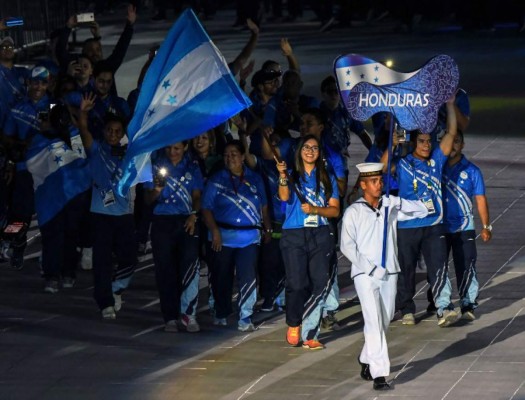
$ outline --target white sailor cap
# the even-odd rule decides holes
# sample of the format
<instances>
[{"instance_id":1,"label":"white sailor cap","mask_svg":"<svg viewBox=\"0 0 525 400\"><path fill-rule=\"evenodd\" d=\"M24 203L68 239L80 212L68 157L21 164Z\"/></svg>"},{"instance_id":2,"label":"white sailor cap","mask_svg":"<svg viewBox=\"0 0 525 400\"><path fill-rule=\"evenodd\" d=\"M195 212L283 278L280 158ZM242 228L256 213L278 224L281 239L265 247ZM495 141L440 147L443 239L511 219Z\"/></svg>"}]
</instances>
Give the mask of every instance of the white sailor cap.
<instances>
[{"instance_id":1,"label":"white sailor cap","mask_svg":"<svg viewBox=\"0 0 525 400\"><path fill-rule=\"evenodd\" d=\"M373 176L382 175L383 165L383 163L361 163L356 165L360 173L361 178L362 177L366 177Z\"/></svg>"}]
</instances>

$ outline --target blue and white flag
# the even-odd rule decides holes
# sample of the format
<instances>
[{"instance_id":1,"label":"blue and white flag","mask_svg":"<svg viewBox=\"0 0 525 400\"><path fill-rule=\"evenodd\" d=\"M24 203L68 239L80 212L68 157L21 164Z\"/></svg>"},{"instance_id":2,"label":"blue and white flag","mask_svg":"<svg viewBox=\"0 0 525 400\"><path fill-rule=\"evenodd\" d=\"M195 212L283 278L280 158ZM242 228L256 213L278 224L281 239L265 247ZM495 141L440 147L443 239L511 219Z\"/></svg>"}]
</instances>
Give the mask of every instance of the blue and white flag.
<instances>
[{"instance_id":1,"label":"blue and white flag","mask_svg":"<svg viewBox=\"0 0 525 400\"><path fill-rule=\"evenodd\" d=\"M456 92L459 80L459 73L457 65L452 58L446 55L440 55L431 59L421 68L415 71L407 73L397 72L380 63L357 54L350 54L336 59L334 65L339 91L344 105L354 119L362 121L369 119L373 114L384 111L392 113L402 128L409 130L419 129L427 133L431 132L436 125L439 108Z\"/></svg>"},{"instance_id":2,"label":"blue and white flag","mask_svg":"<svg viewBox=\"0 0 525 400\"><path fill-rule=\"evenodd\" d=\"M80 136L76 133L71 139L71 148L60 139L49 140L40 135L35 136L27 155L27 169L32 175L35 194L35 205L38 223L41 227L55 216L73 199L78 195L88 190L91 186L91 178L85 151Z\"/></svg>"},{"instance_id":3,"label":"blue and white flag","mask_svg":"<svg viewBox=\"0 0 525 400\"><path fill-rule=\"evenodd\" d=\"M151 179L151 168L145 168L149 163L150 153L165 146L194 137L220 124L252 104L231 74L226 61L209 37L191 9L187 9L180 16L166 37L148 70L142 85L133 118L128 127L129 144L122 166L123 173L117 189L123 194L134 184Z\"/></svg>"}]
</instances>

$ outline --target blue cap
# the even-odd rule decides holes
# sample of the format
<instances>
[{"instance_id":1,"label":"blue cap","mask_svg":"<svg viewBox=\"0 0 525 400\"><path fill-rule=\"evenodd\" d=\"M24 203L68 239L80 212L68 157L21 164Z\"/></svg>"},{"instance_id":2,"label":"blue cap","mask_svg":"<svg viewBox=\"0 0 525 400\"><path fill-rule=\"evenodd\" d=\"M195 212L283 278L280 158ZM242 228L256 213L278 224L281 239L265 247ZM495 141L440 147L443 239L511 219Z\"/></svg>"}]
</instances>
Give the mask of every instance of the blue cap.
<instances>
[{"instance_id":1,"label":"blue cap","mask_svg":"<svg viewBox=\"0 0 525 400\"><path fill-rule=\"evenodd\" d=\"M45 67L41 66L36 66L31 70L31 74L30 78L31 80L35 80L48 81L49 77L49 72Z\"/></svg>"},{"instance_id":2,"label":"blue cap","mask_svg":"<svg viewBox=\"0 0 525 400\"><path fill-rule=\"evenodd\" d=\"M38 66L43 67L47 69L51 75L55 75L55 76L59 74L59 66L53 61L49 59L43 59L45 60L41 60L36 64L37 68Z\"/></svg>"}]
</instances>

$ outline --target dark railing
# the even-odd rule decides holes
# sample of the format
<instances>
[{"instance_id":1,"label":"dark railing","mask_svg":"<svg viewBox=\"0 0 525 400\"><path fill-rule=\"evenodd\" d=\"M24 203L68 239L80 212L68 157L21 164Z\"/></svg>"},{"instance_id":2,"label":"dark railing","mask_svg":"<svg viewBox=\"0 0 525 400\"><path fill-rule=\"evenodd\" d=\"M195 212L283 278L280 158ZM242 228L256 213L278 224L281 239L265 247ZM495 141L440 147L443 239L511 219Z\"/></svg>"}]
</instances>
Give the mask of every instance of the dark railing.
<instances>
[{"instance_id":1,"label":"dark railing","mask_svg":"<svg viewBox=\"0 0 525 400\"><path fill-rule=\"evenodd\" d=\"M69 16L75 14L79 8L79 1L73 0L0 0L0 18L6 19L10 17L21 17L24 22L23 26L14 27L9 30L8 34L13 37L19 58L26 58L46 50L45 45L52 31L56 29L64 26L66 21Z\"/></svg>"}]
</instances>

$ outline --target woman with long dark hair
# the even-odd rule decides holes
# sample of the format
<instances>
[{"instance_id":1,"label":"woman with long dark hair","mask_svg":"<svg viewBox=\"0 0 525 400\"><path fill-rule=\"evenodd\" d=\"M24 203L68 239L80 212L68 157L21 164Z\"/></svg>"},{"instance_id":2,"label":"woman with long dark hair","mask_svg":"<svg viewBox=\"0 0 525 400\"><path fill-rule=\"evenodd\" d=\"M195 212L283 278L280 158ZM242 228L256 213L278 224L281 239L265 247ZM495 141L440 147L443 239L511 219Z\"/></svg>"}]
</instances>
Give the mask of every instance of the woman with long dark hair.
<instances>
[{"instance_id":1,"label":"woman with long dark hair","mask_svg":"<svg viewBox=\"0 0 525 400\"><path fill-rule=\"evenodd\" d=\"M280 175L279 184L279 196L286 205L286 216L282 232L281 245L286 271L286 321L288 325L287 342L293 346L297 346L302 338L303 348L315 350L325 347L317 340L321 318L322 306L329 277L330 260L334 250L334 240L329 225L328 218L333 218L339 215L339 195L335 177L330 175L325 168L320 140L315 135L306 135L299 141L295 155L293 168L287 176L287 166L284 161L276 163ZM288 181L289 174L293 179L292 183Z\"/></svg>"}]
</instances>

